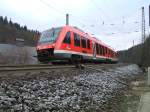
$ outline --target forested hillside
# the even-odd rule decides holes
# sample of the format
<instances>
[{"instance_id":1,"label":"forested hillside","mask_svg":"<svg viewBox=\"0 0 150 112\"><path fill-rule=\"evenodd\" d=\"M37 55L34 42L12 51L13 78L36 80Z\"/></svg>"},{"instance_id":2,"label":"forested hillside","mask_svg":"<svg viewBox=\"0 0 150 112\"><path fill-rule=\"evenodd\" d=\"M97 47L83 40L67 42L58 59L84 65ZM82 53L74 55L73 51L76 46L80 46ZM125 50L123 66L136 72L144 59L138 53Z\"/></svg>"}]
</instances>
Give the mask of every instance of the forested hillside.
<instances>
[{"instance_id":1,"label":"forested hillside","mask_svg":"<svg viewBox=\"0 0 150 112\"><path fill-rule=\"evenodd\" d=\"M1 16L0 17L0 43L13 44L15 44L16 38L24 39L25 46L26 45L31 46L35 46L37 41L38 36L40 33L38 31L30 30L26 27L28 26L19 26L21 25L17 23L13 23L10 18L10 20L8 20L6 16L5 18Z\"/></svg>"},{"instance_id":2,"label":"forested hillside","mask_svg":"<svg viewBox=\"0 0 150 112\"><path fill-rule=\"evenodd\" d=\"M140 65L146 66L150 66L150 35L149 35L144 43L145 44L140 44L131 48L127 50L121 51L118 52L119 56L119 60L122 62L135 63L139 64Z\"/></svg>"}]
</instances>

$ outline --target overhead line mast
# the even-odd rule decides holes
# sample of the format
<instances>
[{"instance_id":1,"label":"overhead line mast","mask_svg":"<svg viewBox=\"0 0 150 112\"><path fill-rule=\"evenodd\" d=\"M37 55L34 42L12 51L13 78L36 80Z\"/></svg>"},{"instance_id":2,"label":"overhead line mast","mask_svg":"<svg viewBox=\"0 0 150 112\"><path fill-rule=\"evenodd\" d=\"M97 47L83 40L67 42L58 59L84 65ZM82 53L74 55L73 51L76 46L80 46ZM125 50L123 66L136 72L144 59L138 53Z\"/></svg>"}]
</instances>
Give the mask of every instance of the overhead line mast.
<instances>
[{"instance_id":1,"label":"overhead line mast","mask_svg":"<svg viewBox=\"0 0 150 112\"><path fill-rule=\"evenodd\" d=\"M142 7L142 45L145 41L145 16L144 7Z\"/></svg>"},{"instance_id":2,"label":"overhead line mast","mask_svg":"<svg viewBox=\"0 0 150 112\"><path fill-rule=\"evenodd\" d=\"M149 6L149 27L150 25L150 4Z\"/></svg>"},{"instance_id":3,"label":"overhead line mast","mask_svg":"<svg viewBox=\"0 0 150 112\"><path fill-rule=\"evenodd\" d=\"M145 57L145 43L144 45L145 39L145 16L144 7L142 7L142 28L141 35L142 33L141 37L142 35L142 41L141 46L142 44L141 49L141 58L140 62L141 66L144 66L144 62L143 61Z\"/></svg>"}]
</instances>

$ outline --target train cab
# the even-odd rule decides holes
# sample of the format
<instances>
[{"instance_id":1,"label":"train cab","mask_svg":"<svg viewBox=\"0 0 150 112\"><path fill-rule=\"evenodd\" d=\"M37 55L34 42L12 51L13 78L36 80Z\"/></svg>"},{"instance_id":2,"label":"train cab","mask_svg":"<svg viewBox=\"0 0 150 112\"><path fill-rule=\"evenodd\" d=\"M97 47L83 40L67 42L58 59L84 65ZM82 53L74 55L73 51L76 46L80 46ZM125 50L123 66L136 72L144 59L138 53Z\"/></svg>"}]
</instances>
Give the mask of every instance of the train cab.
<instances>
[{"instance_id":1,"label":"train cab","mask_svg":"<svg viewBox=\"0 0 150 112\"><path fill-rule=\"evenodd\" d=\"M58 38L62 28L60 27L56 28L52 28L42 32L41 36L40 36L36 50L37 50L37 56L39 61L49 61L54 59L54 51L56 44L57 38Z\"/></svg>"}]
</instances>

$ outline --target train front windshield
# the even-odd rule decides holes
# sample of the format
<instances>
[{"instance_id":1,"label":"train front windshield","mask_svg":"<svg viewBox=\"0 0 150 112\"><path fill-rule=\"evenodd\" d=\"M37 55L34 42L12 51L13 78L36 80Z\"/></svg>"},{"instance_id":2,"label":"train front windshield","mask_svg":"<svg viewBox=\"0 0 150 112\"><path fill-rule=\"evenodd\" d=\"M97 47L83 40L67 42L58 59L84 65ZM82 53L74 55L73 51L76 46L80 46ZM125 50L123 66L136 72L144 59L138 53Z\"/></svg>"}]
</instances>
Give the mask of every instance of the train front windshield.
<instances>
[{"instance_id":1,"label":"train front windshield","mask_svg":"<svg viewBox=\"0 0 150 112\"><path fill-rule=\"evenodd\" d=\"M59 28L53 28L49 30L47 30L43 32L42 33L39 40L38 44L45 43L54 43L56 40L61 30L60 26Z\"/></svg>"}]
</instances>

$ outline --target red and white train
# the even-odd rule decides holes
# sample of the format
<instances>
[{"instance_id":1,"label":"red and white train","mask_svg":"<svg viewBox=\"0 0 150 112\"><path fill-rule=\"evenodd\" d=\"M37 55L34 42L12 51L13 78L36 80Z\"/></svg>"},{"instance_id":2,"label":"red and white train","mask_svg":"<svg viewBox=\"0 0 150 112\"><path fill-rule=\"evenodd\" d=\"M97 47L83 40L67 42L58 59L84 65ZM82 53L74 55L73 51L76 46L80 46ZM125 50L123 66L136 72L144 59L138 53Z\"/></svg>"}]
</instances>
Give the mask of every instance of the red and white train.
<instances>
[{"instance_id":1,"label":"red and white train","mask_svg":"<svg viewBox=\"0 0 150 112\"><path fill-rule=\"evenodd\" d=\"M52 28L43 32L42 33L38 42L37 48L37 56L39 61L42 62L47 62L56 60L60 60L79 61L84 61L82 62L89 61L100 62L115 63L118 61L117 57L117 53L111 48L96 38L89 35L76 27L68 26L69 25L61 27L53 28Z\"/></svg>"}]
</instances>

